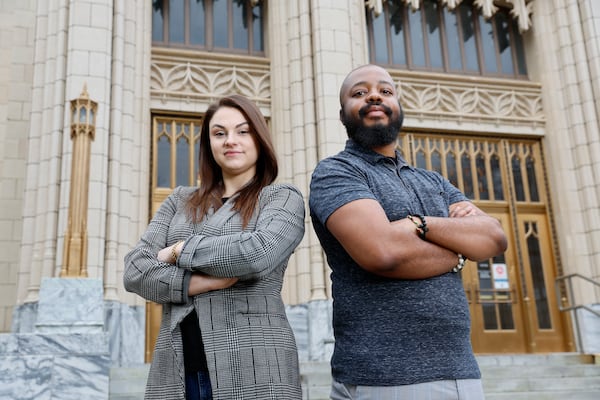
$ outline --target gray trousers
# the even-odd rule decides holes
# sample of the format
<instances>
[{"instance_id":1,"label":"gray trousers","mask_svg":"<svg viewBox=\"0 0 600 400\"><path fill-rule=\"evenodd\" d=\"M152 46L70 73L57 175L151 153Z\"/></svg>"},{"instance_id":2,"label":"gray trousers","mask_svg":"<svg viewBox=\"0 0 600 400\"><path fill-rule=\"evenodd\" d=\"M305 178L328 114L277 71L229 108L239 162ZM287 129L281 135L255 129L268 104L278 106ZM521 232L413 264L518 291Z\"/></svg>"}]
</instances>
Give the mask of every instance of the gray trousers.
<instances>
[{"instance_id":1,"label":"gray trousers","mask_svg":"<svg viewBox=\"0 0 600 400\"><path fill-rule=\"evenodd\" d=\"M331 396L331 400L484 400L484 396L481 379L465 379L463 380L449 380L430 382L410 385L394 386L359 386L341 383L334 380L332 383Z\"/></svg>"}]
</instances>

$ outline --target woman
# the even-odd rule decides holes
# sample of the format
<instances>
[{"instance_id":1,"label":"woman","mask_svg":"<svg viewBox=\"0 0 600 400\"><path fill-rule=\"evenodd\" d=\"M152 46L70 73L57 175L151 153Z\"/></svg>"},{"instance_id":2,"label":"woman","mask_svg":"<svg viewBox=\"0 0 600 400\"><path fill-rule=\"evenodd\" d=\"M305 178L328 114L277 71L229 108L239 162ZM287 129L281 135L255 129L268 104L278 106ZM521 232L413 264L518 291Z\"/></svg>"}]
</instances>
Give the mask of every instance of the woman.
<instances>
[{"instance_id":1,"label":"woman","mask_svg":"<svg viewBox=\"0 0 600 400\"><path fill-rule=\"evenodd\" d=\"M164 201L137 245L125 258L124 284L126 289L163 305L162 320L148 379L145 399L301 399L301 393L296 343L286 316L281 294L282 281L288 260L304 235L304 201L299 189L287 184L273 184L279 170L268 128L258 107L243 96L231 95L208 107L203 123L200 140L200 188L179 187Z\"/></svg>"}]
</instances>

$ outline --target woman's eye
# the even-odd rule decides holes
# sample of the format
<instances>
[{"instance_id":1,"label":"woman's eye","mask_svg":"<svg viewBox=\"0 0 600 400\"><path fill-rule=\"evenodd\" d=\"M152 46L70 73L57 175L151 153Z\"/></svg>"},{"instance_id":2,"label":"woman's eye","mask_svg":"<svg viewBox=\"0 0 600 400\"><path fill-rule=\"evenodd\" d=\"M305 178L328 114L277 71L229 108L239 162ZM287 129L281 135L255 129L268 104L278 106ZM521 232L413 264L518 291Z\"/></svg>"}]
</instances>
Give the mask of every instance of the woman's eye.
<instances>
[{"instance_id":1,"label":"woman's eye","mask_svg":"<svg viewBox=\"0 0 600 400\"><path fill-rule=\"evenodd\" d=\"M225 133L222 131L214 131L213 134L213 136L223 136Z\"/></svg>"}]
</instances>

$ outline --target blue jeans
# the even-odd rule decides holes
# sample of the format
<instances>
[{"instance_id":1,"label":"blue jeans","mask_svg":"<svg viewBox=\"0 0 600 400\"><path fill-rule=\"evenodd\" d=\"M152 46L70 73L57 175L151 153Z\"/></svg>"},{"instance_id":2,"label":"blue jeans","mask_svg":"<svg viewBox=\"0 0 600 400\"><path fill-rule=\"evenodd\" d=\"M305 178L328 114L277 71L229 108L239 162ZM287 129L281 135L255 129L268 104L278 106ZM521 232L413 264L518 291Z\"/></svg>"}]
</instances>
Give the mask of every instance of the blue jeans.
<instances>
[{"instance_id":1,"label":"blue jeans","mask_svg":"<svg viewBox=\"0 0 600 400\"><path fill-rule=\"evenodd\" d=\"M209 375L208 371L197 371L199 372L186 373L185 377L186 389L186 400L212 400L212 389Z\"/></svg>"}]
</instances>

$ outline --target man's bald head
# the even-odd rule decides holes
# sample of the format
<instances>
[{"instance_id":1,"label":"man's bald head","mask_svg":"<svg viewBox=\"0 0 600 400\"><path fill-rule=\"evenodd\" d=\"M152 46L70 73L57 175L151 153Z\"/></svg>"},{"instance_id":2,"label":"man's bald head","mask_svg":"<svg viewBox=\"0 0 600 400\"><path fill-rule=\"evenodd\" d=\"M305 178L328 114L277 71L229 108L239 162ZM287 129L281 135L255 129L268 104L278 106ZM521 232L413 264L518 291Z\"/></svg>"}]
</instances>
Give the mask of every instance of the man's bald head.
<instances>
[{"instance_id":1,"label":"man's bald head","mask_svg":"<svg viewBox=\"0 0 600 400\"><path fill-rule=\"evenodd\" d=\"M361 81L360 73L369 70L378 70L378 72L382 74L383 79L389 79L389 81L393 86L393 80L390 74L383 68L379 66L372 64L366 64L355 68L348 73L343 82L341 86L339 96L340 104L343 109L344 100L344 96L348 91L351 88Z\"/></svg>"}]
</instances>

